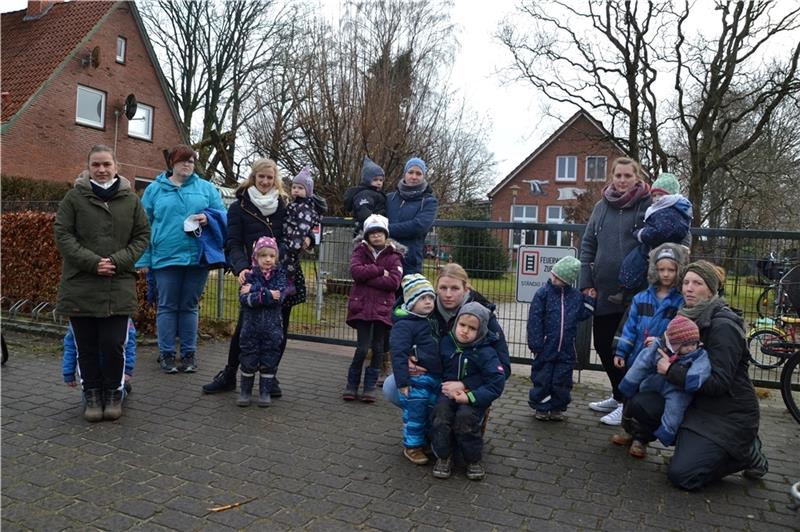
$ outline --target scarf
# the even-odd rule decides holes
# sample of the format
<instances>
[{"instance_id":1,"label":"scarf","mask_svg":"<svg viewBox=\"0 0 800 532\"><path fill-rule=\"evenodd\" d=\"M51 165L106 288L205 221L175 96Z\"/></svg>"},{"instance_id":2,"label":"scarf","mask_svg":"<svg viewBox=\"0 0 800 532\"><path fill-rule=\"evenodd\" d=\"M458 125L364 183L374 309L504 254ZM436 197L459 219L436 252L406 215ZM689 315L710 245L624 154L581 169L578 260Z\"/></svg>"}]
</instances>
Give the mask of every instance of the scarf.
<instances>
[{"instance_id":1,"label":"scarf","mask_svg":"<svg viewBox=\"0 0 800 532\"><path fill-rule=\"evenodd\" d=\"M104 202L109 200L115 196L119 188L120 181L116 176L111 180L102 184L90 179L91 188L95 196Z\"/></svg>"},{"instance_id":2,"label":"scarf","mask_svg":"<svg viewBox=\"0 0 800 532\"><path fill-rule=\"evenodd\" d=\"M650 185L642 181L638 181L634 186L625 193L621 193L615 190L612 184L607 185L602 192L604 198L610 206L620 209L626 209L631 207L644 198L649 197L650 191Z\"/></svg>"},{"instance_id":3,"label":"scarf","mask_svg":"<svg viewBox=\"0 0 800 532\"><path fill-rule=\"evenodd\" d=\"M688 307L684 306L679 310L678 314L686 317L695 322L710 308L716 306L720 300L719 296L715 295L711 298L700 302L692 307Z\"/></svg>"},{"instance_id":4,"label":"scarf","mask_svg":"<svg viewBox=\"0 0 800 532\"><path fill-rule=\"evenodd\" d=\"M441 303L440 299L437 296L436 301L436 307L439 313L444 319L446 324L448 324L448 329L451 320L456 317L459 311L464 304L468 302L471 295L471 290L467 290L462 301L458 306L451 310L445 309Z\"/></svg>"},{"instance_id":5,"label":"scarf","mask_svg":"<svg viewBox=\"0 0 800 532\"><path fill-rule=\"evenodd\" d=\"M263 195L254 185L247 188L247 192L250 200L263 216L268 217L275 213L278 207L279 195L277 188L273 188Z\"/></svg>"},{"instance_id":6,"label":"scarf","mask_svg":"<svg viewBox=\"0 0 800 532\"><path fill-rule=\"evenodd\" d=\"M428 182L424 179L417 185L411 186L407 185L403 179L397 185L397 189L400 196L403 200L410 201L421 199L427 190L428 188Z\"/></svg>"}]
</instances>

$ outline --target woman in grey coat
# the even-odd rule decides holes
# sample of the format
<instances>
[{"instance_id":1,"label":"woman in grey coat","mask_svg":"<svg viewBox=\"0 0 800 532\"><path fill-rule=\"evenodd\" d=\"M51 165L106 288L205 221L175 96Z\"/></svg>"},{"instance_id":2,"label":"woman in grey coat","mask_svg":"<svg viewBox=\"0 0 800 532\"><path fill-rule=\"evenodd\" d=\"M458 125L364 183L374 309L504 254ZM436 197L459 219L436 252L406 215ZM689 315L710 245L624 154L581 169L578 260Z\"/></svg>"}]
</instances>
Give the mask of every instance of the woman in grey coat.
<instances>
[{"instance_id":1,"label":"woman in grey coat","mask_svg":"<svg viewBox=\"0 0 800 532\"><path fill-rule=\"evenodd\" d=\"M610 181L602 191L603 197L596 203L585 230L580 251L581 271L579 287L584 293L597 299L593 323L594 345L612 386L612 398L590 403L590 409L608 414L600 419L607 425L619 425L622 417L622 396L618 388L625 371L614 366L612 345L616 331L625 311L625 306L609 302L608 297L619 290L618 275L621 264L628 252L639 244L633 232L643 226L645 210L651 204L650 187L644 180L644 175L640 164L631 158L618 158L612 163Z\"/></svg>"}]
</instances>

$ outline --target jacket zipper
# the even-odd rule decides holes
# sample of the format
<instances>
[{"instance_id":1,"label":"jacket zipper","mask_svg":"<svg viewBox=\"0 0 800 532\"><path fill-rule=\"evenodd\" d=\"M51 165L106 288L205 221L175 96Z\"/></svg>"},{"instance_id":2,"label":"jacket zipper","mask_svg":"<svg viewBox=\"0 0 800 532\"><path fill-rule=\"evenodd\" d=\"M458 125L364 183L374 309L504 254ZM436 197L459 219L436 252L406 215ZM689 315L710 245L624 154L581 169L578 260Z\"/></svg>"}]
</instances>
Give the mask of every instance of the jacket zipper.
<instances>
[{"instance_id":1,"label":"jacket zipper","mask_svg":"<svg viewBox=\"0 0 800 532\"><path fill-rule=\"evenodd\" d=\"M565 312L564 305L564 291L562 286L560 298L561 313L560 324L560 332L558 350L560 353L562 349L563 338L564 334L564 316Z\"/></svg>"}]
</instances>

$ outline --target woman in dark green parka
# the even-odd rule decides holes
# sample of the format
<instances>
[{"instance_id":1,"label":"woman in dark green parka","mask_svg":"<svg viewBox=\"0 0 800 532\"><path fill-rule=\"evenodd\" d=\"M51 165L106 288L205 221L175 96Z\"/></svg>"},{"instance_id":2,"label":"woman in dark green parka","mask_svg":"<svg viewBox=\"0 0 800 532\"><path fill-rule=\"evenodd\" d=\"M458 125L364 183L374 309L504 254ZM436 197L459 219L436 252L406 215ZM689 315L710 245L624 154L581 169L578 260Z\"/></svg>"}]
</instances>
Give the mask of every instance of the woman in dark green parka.
<instances>
[{"instance_id":1,"label":"woman in dark green parka","mask_svg":"<svg viewBox=\"0 0 800 532\"><path fill-rule=\"evenodd\" d=\"M78 360L85 403L84 417L88 420L117 419L121 416L124 380L124 347L127 339L128 319L137 309L135 263L149 244L150 230L144 210L129 181L116 173L116 162L112 149L98 144L92 148L88 157L88 174L84 172L61 202L55 222L55 238L57 247L63 258L62 275L58 294L57 311L70 319L78 350Z\"/></svg>"}]
</instances>

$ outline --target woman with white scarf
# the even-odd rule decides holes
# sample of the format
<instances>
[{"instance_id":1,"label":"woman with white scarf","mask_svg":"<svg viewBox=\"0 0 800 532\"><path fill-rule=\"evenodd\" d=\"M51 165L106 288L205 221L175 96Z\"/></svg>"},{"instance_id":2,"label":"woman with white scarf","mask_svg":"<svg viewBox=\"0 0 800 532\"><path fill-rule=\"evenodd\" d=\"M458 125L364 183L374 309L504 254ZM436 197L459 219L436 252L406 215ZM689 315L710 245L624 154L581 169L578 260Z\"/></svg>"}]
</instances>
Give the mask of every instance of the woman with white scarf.
<instances>
[{"instance_id":1,"label":"woman with white scarf","mask_svg":"<svg viewBox=\"0 0 800 532\"><path fill-rule=\"evenodd\" d=\"M234 273L242 283L251 266L251 255L254 243L262 236L273 237L278 243L281 259L286 256L286 246L284 230L286 211L289 199L284 189L276 163L270 159L262 158L254 162L247 180L236 191L237 201L230 206L227 213L228 231L225 246L228 259ZM212 382L203 386L203 392L211 394L235 389L240 350L239 341L242 322L240 314L235 331L231 339L227 365L214 378ZM285 349L286 336L292 305L284 305L282 311L284 338L280 353ZM282 393L276 379L271 393L272 397L280 397ZM295 282L305 282L301 275Z\"/></svg>"}]
</instances>

